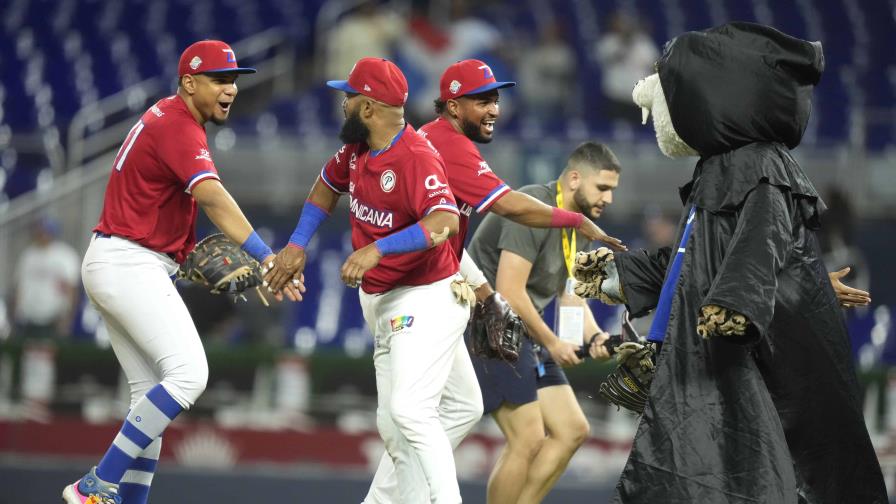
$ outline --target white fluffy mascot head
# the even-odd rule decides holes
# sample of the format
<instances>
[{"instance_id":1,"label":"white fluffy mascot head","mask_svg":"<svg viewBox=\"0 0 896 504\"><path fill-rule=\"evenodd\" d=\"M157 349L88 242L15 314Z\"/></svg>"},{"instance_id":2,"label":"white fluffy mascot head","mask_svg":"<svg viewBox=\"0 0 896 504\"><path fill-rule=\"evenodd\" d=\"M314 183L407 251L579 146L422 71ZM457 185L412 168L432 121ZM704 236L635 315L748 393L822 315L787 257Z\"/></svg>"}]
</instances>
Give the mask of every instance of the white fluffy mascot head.
<instances>
[{"instance_id":1,"label":"white fluffy mascot head","mask_svg":"<svg viewBox=\"0 0 896 504\"><path fill-rule=\"evenodd\" d=\"M634 103L642 108L642 124L646 124L648 117L652 112L655 132L660 150L667 156L671 158L694 156L699 156L698 152L683 141L676 132L673 126L669 110L658 74L654 73L648 77L639 81L634 88L632 95Z\"/></svg>"}]
</instances>

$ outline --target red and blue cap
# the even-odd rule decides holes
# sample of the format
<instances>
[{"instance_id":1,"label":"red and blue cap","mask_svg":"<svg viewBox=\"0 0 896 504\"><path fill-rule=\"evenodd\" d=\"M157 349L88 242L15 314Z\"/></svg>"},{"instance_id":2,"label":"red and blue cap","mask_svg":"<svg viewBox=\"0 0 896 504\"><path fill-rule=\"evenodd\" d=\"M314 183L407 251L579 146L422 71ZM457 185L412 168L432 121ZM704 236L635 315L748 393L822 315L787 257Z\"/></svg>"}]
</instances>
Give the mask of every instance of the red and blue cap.
<instances>
[{"instance_id":1,"label":"red and blue cap","mask_svg":"<svg viewBox=\"0 0 896 504\"><path fill-rule=\"evenodd\" d=\"M400 69L392 62L382 58L375 58L367 57L359 60L354 66L350 72L347 80L335 80L327 81L327 86L349 93L362 94L368 97L391 106L403 106L408 99L408 86L406 78Z\"/></svg>"},{"instance_id":2,"label":"red and blue cap","mask_svg":"<svg viewBox=\"0 0 896 504\"><path fill-rule=\"evenodd\" d=\"M212 73L234 73L241 74L256 73L256 68L238 67L234 52L228 44L217 40L203 40L193 44L183 51L179 61L178 70L178 76Z\"/></svg>"},{"instance_id":3,"label":"red and blue cap","mask_svg":"<svg viewBox=\"0 0 896 504\"><path fill-rule=\"evenodd\" d=\"M515 82L506 81L504 82L496 80L490 67L482 61L474 59L467 59L453 64L446 69L440 80L440 100L445 101L467 95L477 94L496 89L516 86Z\"/></svg>"}]
</instances>

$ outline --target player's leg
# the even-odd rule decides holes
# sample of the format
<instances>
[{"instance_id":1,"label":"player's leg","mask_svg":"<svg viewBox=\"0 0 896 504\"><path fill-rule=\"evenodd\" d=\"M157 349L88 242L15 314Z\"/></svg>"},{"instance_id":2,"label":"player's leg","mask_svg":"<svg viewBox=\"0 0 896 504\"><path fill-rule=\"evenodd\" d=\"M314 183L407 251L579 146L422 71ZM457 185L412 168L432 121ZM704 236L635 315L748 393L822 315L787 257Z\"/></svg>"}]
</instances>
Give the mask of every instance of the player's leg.
<instances>
[{"instance_id":1,"label":"player's leg","mask_svg":"<svg viewBox=\"0 0 896 504\"><path fill-rule=\"evenodd\" d=\"M462 345L458 345L455 355L455 361L439 406L439 418L453 448L456 448L471 430L482 416L483 404L479 386L467 349ZM399 487L391 457L386 452L381 459L370 488L364 502L366 504L382 504L403 502L399 495ZM420 502L428 502L428 492L421 498ZM411 461L419 466L419 461L414 457ZM422 473L422 467L417 472Z\"/></svg>"},{"instance_id":2,"label":"player's leg","mask_svg":"<svg viewBox=\"0 0 896 504\"><path fill-rule=\"evenodd\" d=\"M458 304L450 289L450 278L428 285L394 292L388 307L383 310L383 314L393 320L405 316L414 316L413 323L392 333L390 349L392 370L390 413L393 421L416 453L429 485L432 503L456 503L461 501L454 462L452 445L439 418L439 405L454 364L457 347L462 344L462 337L469 315L469 308Z\"/></svg>"},{"instance_id":3,"label":"player's leg","mask_svg":"<svg viewBox=\"0 0 896 504\"><path fill-rule=\"evenodd\" d=\"M162 256L125 240L113 239L94 240L87 254L82 271L85 288L105 319L112 320L120 326L121 334L111 340L114 349L135 357L119 360L127 375L139 374L135 366L156 366L163 381L153 387L134 404L114 441L95 469L79 482L79 488L86 488L91 484L116 490L125 473L180 412L190 407L205 388L208 370L202 345L186 308L168 276L174 264ZM85 501L70 487L66 487L66 502L78 504Z\"/></svg>"},{"instance_id":4,"label":"player's leg","mask_svg":"<svg viewBox=\"0 0 896 504\"><path fill-rule=\"evenodd\" d=\"M522 504L532 504L541 502L565 470L571 457L587 438L590 429L587 420L578 403L571 387L567 384L543 387L538 390L539 401L547 435L541 449L530 466L528 476L518 502Z\"/></svg>"},{"instance_id":5,"label":"player's leg","mask_svg":"<svg viewBox=\"0 0 896 504\"><path fill-rule=\"evenodd\" d=\"M518 502L532 462L540 450L545 438L545 433L541 410L537 400L526 404L516 405L505 403L492 413L507 441L489 477L487 489L487 503L492 504L514 504Z\"/></svg>"},{"instance_id":6,"label":"player's leg","mask_svg":"<svg viewBox=\"0 0 896 504\"><path fill-rule=\"evenodd\" d=\"M378 316L387 295L379 296L366 294L362 290L360 298L363 315L374 338L374 357L377 391L377 427L386 447L368 492L363 501L364 504L397 504L401 502L429 502L429 493L425 475L413 449L393 421L389 407L392 395L392 362L390 350L392 327L390 318ZM397 471L396 465L402 468Z\"/></svg>"},{"instance_id":7,"label":"player's leg","mask_svg":"<svg viewBox=\"0 0 896 504\"><path fill-rule=\"evenodd\" d=\"M479 384L467 348L462 342L456 346L454 354L454 362L444 389L439 406L439 417L444 429L450 440L452 448L456 448L470 432L483 415L483 399Z\"/></svg>"},{"instance_id":8,"label":"player's leg","mask_svg":"<svg viewBox=\"0 0 896 504\"><path fill-rule=\"evenodd\" d=\"M119 362L126 363L123 365L130 390L130 399L129 408L133 408L142 397L162 380L156 367L125 334L123 329L112 316L107 316L104 320L111 339L117 342L113 349ZM162 439L160 435L152 441L149 446L140 453L122 477L119 487L119 494L125 504L146 504L161 450Z\"/></svg>"}]
</instances>

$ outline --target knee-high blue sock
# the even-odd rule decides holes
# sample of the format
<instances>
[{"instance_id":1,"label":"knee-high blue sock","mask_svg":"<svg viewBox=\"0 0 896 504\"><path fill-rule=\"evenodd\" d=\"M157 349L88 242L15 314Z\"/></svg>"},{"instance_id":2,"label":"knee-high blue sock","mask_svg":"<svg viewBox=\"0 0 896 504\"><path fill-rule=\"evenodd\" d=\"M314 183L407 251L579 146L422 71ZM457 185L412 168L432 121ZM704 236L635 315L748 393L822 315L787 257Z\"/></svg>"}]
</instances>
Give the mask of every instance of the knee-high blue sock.
<instances>
[{"instance_id":1,"label":"knee-high blue sock","mask_svg":"<svg viewBox=\"0 0 896 504\"><path fill-rule=\"evenodd\" d=\"M152 388L144 397L139 400L129 413L113 443L97 466L96 476L107 482L118 484L127 470L133 465L135 460L150 444L153 440L159 437L168 425L183 409L171 396L160 383Z\"/></svg>"},{"instance_id":2,"label":"knee-high blue sock","mask_svg":"<svg viewBox=\"0 0 896 504\"><path fill-rule=\"evenodd\" d=\"M157 436L150 444L134 461L130 467L125 473L120 482L119 491L123 504L146 504L154 475L160 455L162 438Z\"/></svg>"}]
</instances>

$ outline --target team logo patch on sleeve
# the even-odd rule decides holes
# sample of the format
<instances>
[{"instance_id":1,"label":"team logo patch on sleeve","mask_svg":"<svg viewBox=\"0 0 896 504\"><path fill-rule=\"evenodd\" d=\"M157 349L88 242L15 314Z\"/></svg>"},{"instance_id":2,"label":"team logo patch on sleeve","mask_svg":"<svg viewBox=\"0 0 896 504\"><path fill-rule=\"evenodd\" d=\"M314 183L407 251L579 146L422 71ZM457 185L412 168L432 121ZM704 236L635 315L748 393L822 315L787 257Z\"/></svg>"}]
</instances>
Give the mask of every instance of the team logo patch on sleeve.
<instances>
[{"instance_id":1,"label":"team logo patch on sleeve","mask_svg":"<svg viewBox=\"0 0 896 504\"><path fill-rule=\"evenodd\" d=\"M391 328L393 333L398 332L404 329L409 328L412 326L414 320L414 316L396 316L391 319Z\"/></svg>"}]
</instances>

